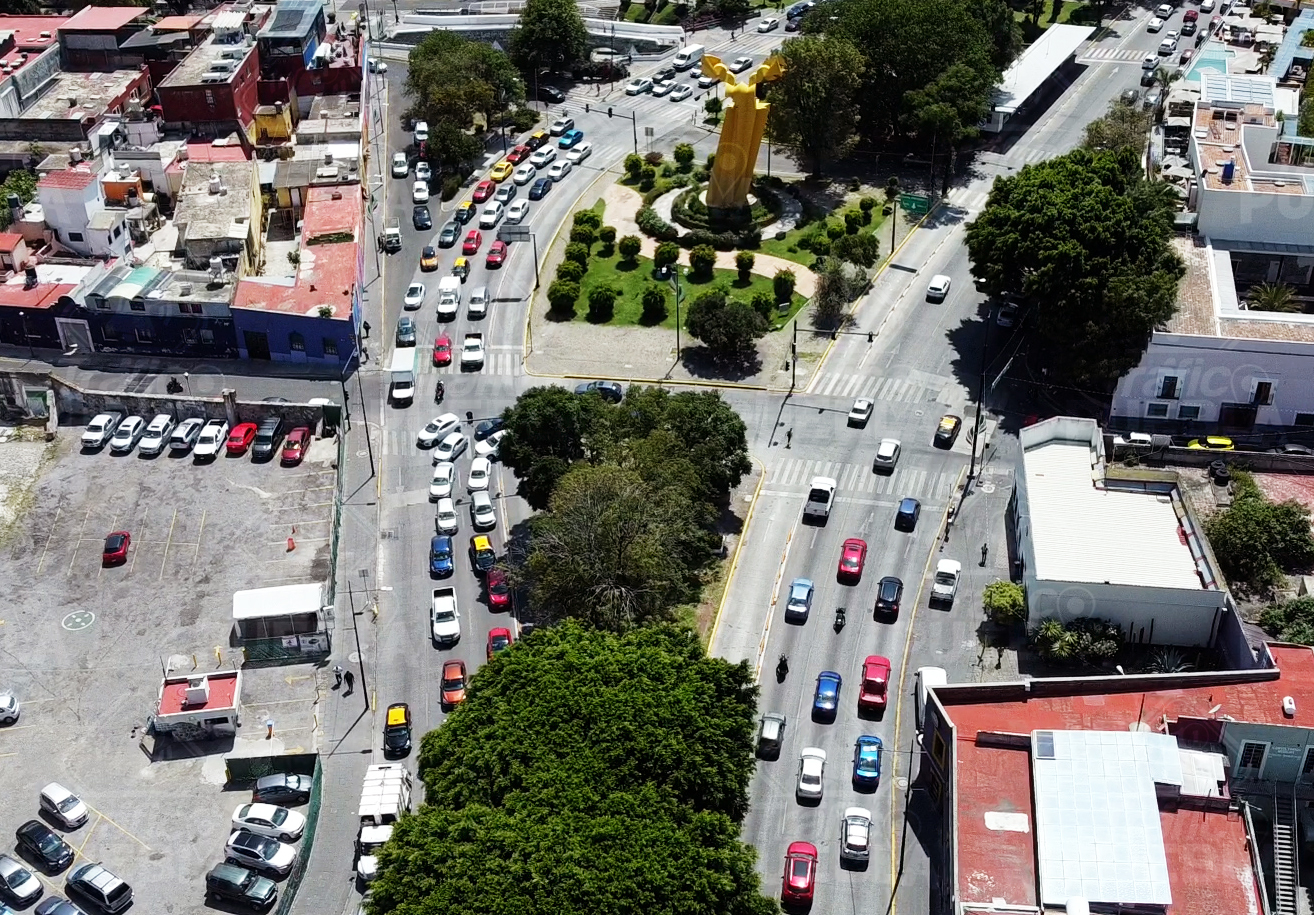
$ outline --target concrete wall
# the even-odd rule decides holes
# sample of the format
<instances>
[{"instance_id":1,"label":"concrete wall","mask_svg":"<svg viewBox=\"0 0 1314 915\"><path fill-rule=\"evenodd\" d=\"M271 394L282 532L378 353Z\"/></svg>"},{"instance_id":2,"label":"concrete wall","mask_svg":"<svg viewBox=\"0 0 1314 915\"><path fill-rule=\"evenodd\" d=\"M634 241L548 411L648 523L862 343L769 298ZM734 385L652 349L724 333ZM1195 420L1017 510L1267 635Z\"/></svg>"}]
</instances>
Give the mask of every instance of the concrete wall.
<instances>
[{"instance_id":1,"label":"concrete wall","mask_svg":"<svg viewBox=\"0 0 1314 915\"><path fill-rule=\"evenodd\" d=\"M1226 594L1222 591L1173 589L1099 583L1042 581L1029 577L1025 582L1028 606L1028 625L1034 628L1043 620L1056 619L1065 623L1077 618L1096 618L1108 620L1120 626L1128 643L1205 647L1214 645L1223 614Z\"/></svg>"}]
</instances>

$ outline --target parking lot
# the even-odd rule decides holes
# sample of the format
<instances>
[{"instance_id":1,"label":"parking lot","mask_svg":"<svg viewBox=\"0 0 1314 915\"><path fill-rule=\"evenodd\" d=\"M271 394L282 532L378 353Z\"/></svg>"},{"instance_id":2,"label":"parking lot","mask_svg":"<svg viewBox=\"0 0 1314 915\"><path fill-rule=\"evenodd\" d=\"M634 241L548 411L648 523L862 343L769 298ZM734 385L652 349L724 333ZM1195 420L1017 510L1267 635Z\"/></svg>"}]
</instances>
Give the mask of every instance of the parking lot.
<instances>
[{"instance_id":1,"label":"parking lot","mask_svg":"<svg viewBox=\"0 0 1314 915\"><path fill-rule=\"evenodd\" d=\"M300 467L252 462L249 456L196 463L190 455L149 457L79 450L80 427L62 427L55 443L11 440L0 444L0 522L8 522L0 551L0 585L10 597L0 616L0 691L12 691L22 703L22 719L0 730L0 782L6 787L0 822L0 851L13 854L15 828L37 815L37 796L42 785L56 780L79 794L91 809L90 821L65 837L79 854L73 866L97 860L133 886L137 912L205 912L203 876L221 857L233 808L251 799L248 791L226 790L225 755L275 755L316 750L316 712L322 678L311 664L243 670L240 727L238 739L193 744L151 739L146 732L165 671L202 673L242 664L241 651L230 644L233 591L323 580L329 575L329 538L336 480L334 440L315 441ZM131 547L123 564L101 567L105 535L120 529L132 533ZM48 894L64 895L65 873L41 876Z\"/></svg>"}]
</instances>

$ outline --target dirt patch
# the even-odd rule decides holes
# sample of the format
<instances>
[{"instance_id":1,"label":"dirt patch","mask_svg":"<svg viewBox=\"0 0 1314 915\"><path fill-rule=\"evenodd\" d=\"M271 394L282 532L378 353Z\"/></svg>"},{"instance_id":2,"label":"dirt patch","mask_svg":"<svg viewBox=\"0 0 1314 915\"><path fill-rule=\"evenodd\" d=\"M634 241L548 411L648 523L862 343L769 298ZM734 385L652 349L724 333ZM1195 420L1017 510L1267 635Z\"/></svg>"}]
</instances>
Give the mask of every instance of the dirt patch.
<instances>
[{"instance_id":1,"label":"dirt patch","mask_svg":"<svg viewBox=\"0 0 1314 915\"><path fill-rule=\"evenodd\" d=\"M40 476L42 467L55 452L56 446L47 442L30 440L35 436L26 434L15 434L3 447L4 460L0 462L0 542L8 542L13 535L15 522L24 517L31 504L36 483Z\"/></svg>"}]
</instances>

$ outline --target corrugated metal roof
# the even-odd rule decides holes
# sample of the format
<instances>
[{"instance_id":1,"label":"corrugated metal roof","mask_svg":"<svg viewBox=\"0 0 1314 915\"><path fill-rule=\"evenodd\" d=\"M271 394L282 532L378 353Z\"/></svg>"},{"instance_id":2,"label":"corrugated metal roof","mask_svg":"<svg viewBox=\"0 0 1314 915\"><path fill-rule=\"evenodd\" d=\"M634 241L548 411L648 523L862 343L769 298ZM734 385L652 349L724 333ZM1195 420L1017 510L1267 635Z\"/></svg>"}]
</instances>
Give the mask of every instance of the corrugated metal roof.
<instances>
[{"instance_id":1,"label":"corrugated metal roof","mask_svg":"<svg viewBox=\"0 0 1314 915\"><path fill-rule=\"evenodd\" d=\"M1188 547L1179 539L1179 524L1174 506L1167 496L1104 488L1090 444L1067 441L1050 442L1025 450L1024 464L1036 575L1042 580L1119 584L1163 588L1199 589L1203 587Z\"/></svg>"},{"instance_id":2,"label":"corrugated metal roof","mask_svg":"<svg viewBox=\"0 0 1314 915\"><path fill-rule=\"evenodd\" d=\"M1050 26L1041 37L1025 50L1003 75L995 94L993 109L1010 113L1015 112L1065 62L1071 58L1081 44L1096 31L1093 27L1063 24Z\"/></svg>"}]
</instances>

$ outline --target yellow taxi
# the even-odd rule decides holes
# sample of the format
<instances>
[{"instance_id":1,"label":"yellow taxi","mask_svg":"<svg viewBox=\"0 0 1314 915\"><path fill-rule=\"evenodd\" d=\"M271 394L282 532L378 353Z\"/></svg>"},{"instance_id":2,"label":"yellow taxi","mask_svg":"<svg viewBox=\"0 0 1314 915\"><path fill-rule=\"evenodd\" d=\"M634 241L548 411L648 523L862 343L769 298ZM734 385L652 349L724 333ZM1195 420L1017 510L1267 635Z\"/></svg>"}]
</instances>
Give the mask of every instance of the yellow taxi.
<instances>
[{"instance_id":1,"label":"yellow taxi","mask_svg":"<svg viewBox=\"0 0 1314 915\"><path fill-rule=\"evenodd\" d=\"M396 703L389 706L386 713L384 732L384 755L388 758L405 755L410 751L412 743L412 722L408 705L404 703Z\"/></svg>"},{"instance_id":2,"label":"yellow taxi","mask_svg":"<svg viewBox=\"0 0 1314 915\"><path fill-rule=\"evenodd\" d=\"M490 174L490 178L494 181L499 183L510 177L514 170L514 166L506 160L502 160L492 167Z\"/></svg>"},{"instance_id":3,"label":"yellow taxi","mask_svg":"<svg viewBox=\"0 0 1314 915\"><path fill-rule=\"evenodd\" d=\"M539 129L530 135L524 145L528 146L531 150L536 150L547 144L550 139L549 131L545 129Z\"/></svg>"},{"instance_id":4,"label":"yellow taxi","mask_svg":"<svg viewBox=\"0 0 1314 915\"><path fill-rule=\"evenodd\" d=\"M471 200L464 200L456 209L454 213L454 218L461 224L466 224L476 215L477 209L475 203Z\"/></svg>"},{"instance_id":5,"label":"yellow taxi","mask_svg":"<svg viewBox=\"0 0 1314 915\"><path fill-rule=\"evenodd\" d=\"M473 535L470 542L470 552L473 565L477 573L486 573L496 564L496 555L490 538L485 535Z\"/></svg>"},{"instance_id":6,"label":"yellow taxi","mask_svg":"<svg viewBox=\"0 0 1314 915\"><path fill-rule=\"evenodd\" d=\"M470 270L467 257L458 257L453 264L452 275L457 276L464 282L468 277Z\"/></svg>"},{"instance_id":7,"label":"yellow taxi","mask_svg":"<svg viewBox=\"0 0 1314 915\"><path fill-rule=\"evenodd\" d=\"M1234 451L1235 447L1234 443L1230 438L1217 436L1209 436L1202 439L1192 439L1187 446L1188 449L1217 451Z\"/></svg>"}]
</instances>

